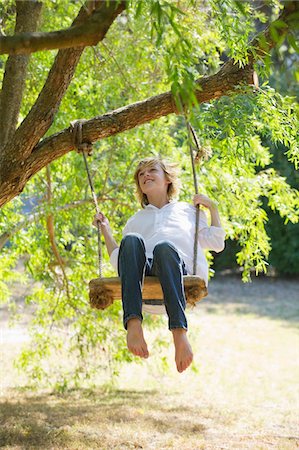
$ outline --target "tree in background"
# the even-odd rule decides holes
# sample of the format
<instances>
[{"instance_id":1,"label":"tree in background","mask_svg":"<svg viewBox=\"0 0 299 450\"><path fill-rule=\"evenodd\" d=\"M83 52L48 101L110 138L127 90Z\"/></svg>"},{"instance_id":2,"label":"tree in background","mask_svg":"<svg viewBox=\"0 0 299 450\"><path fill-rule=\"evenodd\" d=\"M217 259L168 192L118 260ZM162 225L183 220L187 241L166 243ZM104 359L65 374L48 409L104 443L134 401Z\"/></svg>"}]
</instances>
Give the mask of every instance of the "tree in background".
<instances>
[{"instance_id":1,"label":"tree in background","mask_svg":"<svg viewBox=\"0 0 299 450\"><path fill-rule=\"evenodd\" d=\"M268 260L273 272L279 275L298 275L299 271L299 229L298 224L287 221L274 209L269 206L266 197L263 204L268 217L265 227L271 242L271 250L269 254ZM294 97L298 103L298 95L299 63L298 52L299 48L291 35L280 44L274 47L271 53L271 65L269 77L269 85L284 96ZM272 161L269 167L273 167L277 173L286 178L289 185L298 190L299 184L298 171L294 171L294 164L285 157L285 153L288 148L281 142L273 142L265 136L262 141L264 147L269 147L272 155ZM237 240L227 240L226 251L216 256L214 263L215 270L228 269L237 269L236 255L240 249ZM271 6L268 2L259 1L260 8L265 14L269 23L271 20ZM256 25L257 29L261 31L261 23L257 21Z\"/></svg>"},{"instance_id":2,"label":"tree in background","mask_svg":"<svg viewBox=\"0 0 299 450\"><path fill-rule=\"evenodd\" d=\"M287 158L298 167L298 107L293 99L276 91L265 82L258 88L255 75L266 81L271 71L271 47L281 47L285 39L295 49L294 31L298 18L298 2L257 2L227 0L191 1L150 0L126 2L88 2L82 5L65 2L1 2L0 54L0 69L3 79L0 100L0 133L1 275L1 294L3 301L10 301L8 283L15 275L13 269L20 257L25 258L25 279L32 278L38 283L27 301L33 303L36 313L32 324L33 344L22 352L19 364L30 371L32 378L65 386L70 376L76 384L102 367L109 367L114 374L123 360L131 360L123 344L119 305L114 305L106 312L91 311L87 298L87 281L96 275L96 238L91 227L93 209L82 158L75 153L71 121L84 118L83 139L94 143L93 157L90 163L99 203L118 234L136 207L136 202L131 188L132 168L139 158L151 154L159 154L178 161L182 168L183 187L181 197L189 201L193 191L184 120L180 110L182 103L200 137L201 144L213 150L211 158L200 167L200 189L218 201L228 235L241 245L236 258L243 269L244 280L254 267L257 273L265 270L270 244L265 228L267 220L263 199L287 221L298 222L298 193L271 166L271 153L265 142L283 143ZM71 354L72 364L52 368L47 359L53 351ZM263 3L267 3L267 14L262 10ZM103 269L110 274L109 264Z\"/></svg>"},{"instance_id":3,"label":"tree in background","mask_svg":"<svg viewBox=\"0 0 299 450\"><path fill-rule=\"evenodd\" d=\"M271 240L271 251L269 255L269 262L275 269L277 273L281 274L292 275L299 275L299 227L297 223L285 222L284 218L268 207L266 210L269 218L266 228ZM298 82L299 80L299 60L298 56L299 48L294 41L292 46L287 40L282 45L273 49L272 56L272 69L268 83L282 94L294 97L298 104L299 94ZM281 142L276 145L272 145L271 151L273 155L272 165L281 176L285 177L289 185L294 188L299 189L299 172L295 171L293 165L283 154L288 150ZM271 143L266 143L266 145L271 145Z\"/></svg>"}]
</instances>

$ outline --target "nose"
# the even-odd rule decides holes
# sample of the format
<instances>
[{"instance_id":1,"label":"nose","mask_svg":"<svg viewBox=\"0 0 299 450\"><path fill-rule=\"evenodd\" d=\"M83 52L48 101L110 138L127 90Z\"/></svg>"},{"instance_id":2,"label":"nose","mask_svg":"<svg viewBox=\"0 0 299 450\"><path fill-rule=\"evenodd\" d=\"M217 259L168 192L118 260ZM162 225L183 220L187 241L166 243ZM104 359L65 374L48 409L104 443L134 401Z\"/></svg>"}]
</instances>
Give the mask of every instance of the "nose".
<instances>
[{"instance_id":1,"label":"nose","mask_svg":"<svg viewBox=\"0 0 299 450\"><path fill-rule=\"evenodd\" d=\"M145 169L147 170L144 170L144 175L143 173L144 178L148 176L149 176L150 173L149 170Z\"/></svg>"}]
</instances>

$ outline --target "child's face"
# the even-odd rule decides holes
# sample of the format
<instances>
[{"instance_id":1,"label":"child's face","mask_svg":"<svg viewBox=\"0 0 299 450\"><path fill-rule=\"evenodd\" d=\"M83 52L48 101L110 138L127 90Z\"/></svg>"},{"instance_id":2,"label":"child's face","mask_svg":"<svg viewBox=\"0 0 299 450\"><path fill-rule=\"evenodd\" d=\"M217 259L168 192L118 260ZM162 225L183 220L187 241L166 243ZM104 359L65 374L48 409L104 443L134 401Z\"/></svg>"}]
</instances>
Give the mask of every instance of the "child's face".
<instances>
[{"instance_id":1,"label":"child's face","mask_svg":"<svg viewBox=\"0 0 299 450\"><path fill-rule=\"evenodd\" d=\"M165 172L159 164L150 165L142 167L138 173L138 180L141 191L146 195L150 193L161 192L167 192L168 186L170 183L166 178Z\"/></svg>"}]
</instances>

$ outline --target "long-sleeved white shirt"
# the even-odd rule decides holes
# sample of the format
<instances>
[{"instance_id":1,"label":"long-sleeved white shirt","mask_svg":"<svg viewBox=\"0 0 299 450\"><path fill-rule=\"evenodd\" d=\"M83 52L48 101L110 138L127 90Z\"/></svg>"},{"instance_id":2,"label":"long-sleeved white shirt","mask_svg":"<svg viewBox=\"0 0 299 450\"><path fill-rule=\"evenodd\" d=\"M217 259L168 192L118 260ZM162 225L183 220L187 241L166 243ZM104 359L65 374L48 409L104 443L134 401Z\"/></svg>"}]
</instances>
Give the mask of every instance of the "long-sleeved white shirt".
<instances>
[{"instance_id":1,"label":"long-sleeved white shirt","mask_svg":"<svg viewBox=\"0 0 299 450\"><path fill-rule=\"evenodd\" d=\"M158 242L166 240L171 242L175 246L184 262L188 274L192 274L193 270L193 259L196 209L193 205L183 202L173 201L160 208L148 204L144 209L140 210L129 219L123 231L123 236L129 233L138 233L143 237L145 244L147 258L153 258L153 249ZM222 227L209 226L205 212L200 209L199 222L199 240L197 262L197 275L201 277L208 285L208 264L203 249L207 249L218 252L222 251L224 247L225 232ZM112 253L110 257L110 262L117 272L118 255L119 249L117 248ZM144 305L143 310L160 313L166 310L158 306Z\"/></svg>"}]
</instances>

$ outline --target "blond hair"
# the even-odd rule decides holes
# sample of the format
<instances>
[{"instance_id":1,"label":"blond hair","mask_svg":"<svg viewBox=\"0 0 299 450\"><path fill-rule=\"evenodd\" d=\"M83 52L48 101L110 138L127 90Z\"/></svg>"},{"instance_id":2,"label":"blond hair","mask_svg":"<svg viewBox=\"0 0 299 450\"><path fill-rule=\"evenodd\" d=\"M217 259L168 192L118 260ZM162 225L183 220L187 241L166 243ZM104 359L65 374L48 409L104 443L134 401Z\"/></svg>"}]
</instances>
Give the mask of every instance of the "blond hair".
<instances>
[{"instance_id":1,"label":"blond hair","mask_svg":"<svg viewBox=\"0 0 299 450\"><path fill-rule=\"evenodd\" d=\"M143 159L139 161L138 165L134 174L134 180L136 185L137 193L137 197L141 204L142 208L149 204L148 198L142 191L140 187L138 178L139 172L143 169L151 167L158 165L164 172L166 180L170 182L168 186L167 193L167 197L169 201L178 196L180 188L180 181L178 177L179 171L176 163L172 163L162 159L158 157L149 157Z\"/></svg>"}]
</instances>

